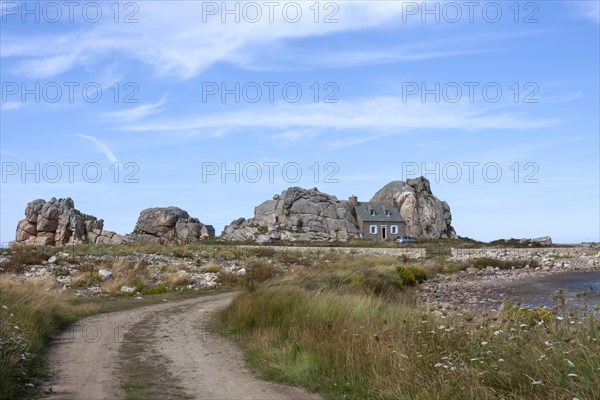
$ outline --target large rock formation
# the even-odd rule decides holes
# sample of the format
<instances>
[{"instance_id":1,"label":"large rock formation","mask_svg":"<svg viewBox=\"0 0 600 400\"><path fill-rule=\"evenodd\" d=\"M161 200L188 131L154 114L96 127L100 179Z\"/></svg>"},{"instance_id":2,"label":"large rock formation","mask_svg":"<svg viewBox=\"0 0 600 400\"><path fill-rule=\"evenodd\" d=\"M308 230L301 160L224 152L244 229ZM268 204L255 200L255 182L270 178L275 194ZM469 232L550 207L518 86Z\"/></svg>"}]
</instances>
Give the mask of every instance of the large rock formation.
<instances>
[{"instance_id":1,"label":"large rock formation","mask_svg":"<svg viewBox=\"0 0 600 400\"><path fill-rule=\"evenodd\" d=\"M192 218L187 212L177 207L166 207L162 208L152 208L146 209L141 212L133 232L129 237L136 242L168 243L169 242L189 242L214 236L214 229L209 225L205 225L196 218Z\"/></svg>"},{"instance_id":2,"label":"large rock formation","mask_svg":"<svg viewBox=\"0 0 600 400\"><path fill-rule=\"evenodd\" d=\"M85 214L74 208L74 203L71 198L59 199L53 198L47 202L41 199L34 200L27 205L25 211L25 219L18 222L16 233L16 244L29 244L47 246L72 244L88 242L93 243L123 243L129 239L110 231L104 231L103 226L103 220L90 215Z\"/></svg>"},{"instance_id":3,"label":"large rock formation","mask_svg":"<svg viewBox=\"0 0 600 400\"><path fill-rule=\"evenodd\" d=\"M222 238L229 240L249 240L263 242L279 239L293 241L345 241L351 238L358 237L357 223L353 214L353 207L346 201L338 201L336 197L321 192L314 188L309 190L296 187L292 187L255 208L254 217L247 220L243 218L234 221L223 229Z\"/></svg>"},{"instance_id":4,"label":"large rock formation","mask_svg":"<svg viewBox=\"0 0 600 400\"><path fill-rule=\"evenodd\" d=\"M222 238L226 240L266 242L279 239L294 241L345 241L351 238L361 237L355 207L350 201L338 201L336 197L320 192L316 188L308 190L296 187L292 187L255 208L254 217L247 220L243 218L237 219L223 229ZM422 177L417 179L410 179L406 182L396 181L389 183L376 193L370 202L397 207L406 223L407 234L414 237L427 239L448 238L457 238L456 234L451 224L451 216L448 204L435 198L431 192L429 181Z\"/></svg>"},{"instance_id":5,"label":"large rock formation","mask_svg":"<svg viewBox=\"0 0 600 400\"><path fill-rule=\"evenodd\" d=\"M399 181L394 181L387 184L374 195L370 202L383 203L397 207L406 223L407 234L414 237L427 239L450 238L457 238L456 232L451 225L452 218L449 205L444 201L440 201L432 194L429 181L423 177L409 179L405 182Z\"/></svg>"}]
</instances>

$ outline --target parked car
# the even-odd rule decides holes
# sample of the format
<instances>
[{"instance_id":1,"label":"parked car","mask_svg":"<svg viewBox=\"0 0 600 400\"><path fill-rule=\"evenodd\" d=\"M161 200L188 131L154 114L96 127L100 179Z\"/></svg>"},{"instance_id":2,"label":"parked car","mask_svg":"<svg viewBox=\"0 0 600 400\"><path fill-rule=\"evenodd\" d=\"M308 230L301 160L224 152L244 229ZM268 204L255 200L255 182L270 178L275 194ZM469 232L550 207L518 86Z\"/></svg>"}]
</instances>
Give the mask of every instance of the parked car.
<instances>
[{"instance_id":1,"label":"parked car","mask_svg":"<svg viewBox=\"0 0 600 400\"><path fill-rule=\"evenodd\" d=\"M412 243L417 241L413 238L409 236L399 236L396 238L396 242L399 243Z\"/></svg>"}]
</instances>

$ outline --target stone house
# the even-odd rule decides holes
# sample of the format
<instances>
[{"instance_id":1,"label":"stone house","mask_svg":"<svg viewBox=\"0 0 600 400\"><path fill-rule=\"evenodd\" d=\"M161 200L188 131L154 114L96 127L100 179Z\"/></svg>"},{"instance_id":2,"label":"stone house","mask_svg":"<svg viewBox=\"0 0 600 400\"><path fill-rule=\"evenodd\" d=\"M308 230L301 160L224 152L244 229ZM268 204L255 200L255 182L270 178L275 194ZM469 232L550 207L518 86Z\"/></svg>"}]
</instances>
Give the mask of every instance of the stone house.
<instances>
[{"instance_id":1,"label":"stone house","mask_svg":"<svg viewBox=\"0 0 600 400\"><path fill-rule=\"evenodd\" d=\"M399 211L396 207L380 203L368 202L358 202L357 196L350 196L349 201L354 208L355 215L360 233L363 238L368 239L388 240L393 241L398 236L402 236L406 235L406 224Z\"/></svg>"},{"instance_id":2,"label":"stone house","mask_svg":"<svg viewBox=\"0 0 600 400\"><path fill-rule=\"evenodd\" d=\"M202 238L214 238L215 236L215 228L211 225L204 225L201 229L200 233Z\"/></svg>"}]
</instances>

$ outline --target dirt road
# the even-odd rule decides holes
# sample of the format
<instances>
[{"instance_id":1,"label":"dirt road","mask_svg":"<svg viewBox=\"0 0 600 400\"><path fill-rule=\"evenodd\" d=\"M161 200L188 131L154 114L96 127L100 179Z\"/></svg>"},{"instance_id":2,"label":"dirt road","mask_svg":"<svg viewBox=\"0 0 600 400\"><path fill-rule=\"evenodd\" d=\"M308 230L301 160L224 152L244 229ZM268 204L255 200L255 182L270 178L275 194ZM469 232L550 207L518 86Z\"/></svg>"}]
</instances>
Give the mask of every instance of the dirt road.
<instances>
[{"instance_id":1,"label":"dirt road","mask_svg":"<svg viewBox=\"0 0 600 400\"><path fill-rule=\"evenodd\" d=\"M139 370L141 397L196 399L300 399L321 399L316 395L299 389L257 379L245 366L242 352L234 343L208 331L207 326L214 313L226 307L234 295L226 293L176 302L168 302L136 309L100 315L84 319L77 325L65 331L53 344L49 353L49 366L54 380L46 385L54 392L45 398L70 400L121 399L126 397L125 385L131 398L131 376ZM154 386L150 392L147 386Z\"/></svg>"}]
</instances>

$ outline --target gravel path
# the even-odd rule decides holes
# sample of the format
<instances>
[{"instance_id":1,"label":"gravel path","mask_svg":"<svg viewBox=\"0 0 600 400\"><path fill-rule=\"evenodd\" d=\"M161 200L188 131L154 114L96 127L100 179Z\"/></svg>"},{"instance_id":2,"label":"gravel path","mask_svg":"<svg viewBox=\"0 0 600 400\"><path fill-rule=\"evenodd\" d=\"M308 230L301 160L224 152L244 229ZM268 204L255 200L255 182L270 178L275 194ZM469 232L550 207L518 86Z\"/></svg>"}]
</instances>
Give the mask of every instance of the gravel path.
<instances>
[{"instance_id":1,"label":"gravel path","mask_svg":"<svg viewBox=\"0 0 600 400\"><path fill-rule=\"evenodd\" d=\"M129 332L140 324L155 327L142 332L144 339L152 344L152 351L157 352L165 359L169 374L177 378L178 384L188 397L196 399L283 399L314 400L322 398L301 389L259 380L246 368L242 352L233 342L208 332L205 328L214 314L228 305L235 294L227 293L200 297L194 299L148 306L136 309L99 315L84 319L77 325L65 331L56 340L49 352L49 366L54 380L46 385L52 387L53 392L45 398L72 400L121 399L125 397L118 374L120 350L124 339Z\"/></svg>"}]
</instances>

